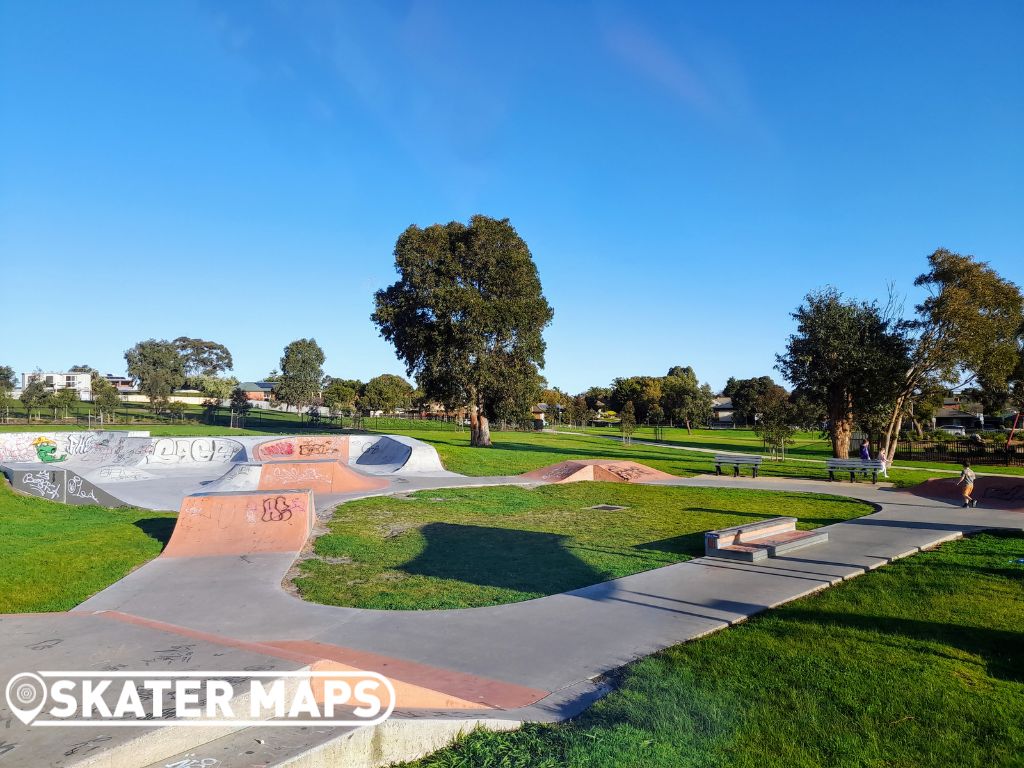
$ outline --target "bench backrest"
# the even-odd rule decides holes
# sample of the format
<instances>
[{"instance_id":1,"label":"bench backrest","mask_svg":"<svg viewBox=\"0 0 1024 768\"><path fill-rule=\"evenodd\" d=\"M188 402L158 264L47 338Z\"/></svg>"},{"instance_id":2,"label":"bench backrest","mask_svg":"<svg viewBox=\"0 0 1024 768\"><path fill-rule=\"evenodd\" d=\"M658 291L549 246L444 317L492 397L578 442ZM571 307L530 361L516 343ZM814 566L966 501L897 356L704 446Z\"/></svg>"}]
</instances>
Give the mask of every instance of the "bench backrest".
<instances>
[{"instance_id":1,"label":"bench backrest","mask_svg":"<svg viewBox=\"0 0 1024 768\"><path fill-rule=\"evenodd\" d=\"M764 458L760 456L748 456L726 455L715 455L715 464L726 464L730 463L735 464L761 464Z\"/></svg>"},{"instance_id":2,"label":"bench backrest","mask_svg":"<svg viewBox=\"0 0 1024 768\"><path fill-rule=\"evenodd\" d=\"M880 460L870 460L866 461L859 459L827 459L827 467L830 469L858 469L862 468L871 469L882 469L884 463Z\"/></svg>"}]
</instances>

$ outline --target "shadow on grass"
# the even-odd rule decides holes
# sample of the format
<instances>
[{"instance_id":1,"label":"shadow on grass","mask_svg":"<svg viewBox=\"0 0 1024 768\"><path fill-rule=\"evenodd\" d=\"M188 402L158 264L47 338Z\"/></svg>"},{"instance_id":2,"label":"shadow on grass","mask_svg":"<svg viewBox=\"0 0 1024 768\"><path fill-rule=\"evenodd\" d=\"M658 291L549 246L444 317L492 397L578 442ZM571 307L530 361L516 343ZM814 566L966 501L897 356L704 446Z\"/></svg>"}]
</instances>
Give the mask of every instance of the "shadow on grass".
<instances>
[{"instance_id":1,"label":"shadow on grass","mask_svg":"<svg viewBox=\"0 0 1024 768\"><path fill-rule=\"evenodd\" d=\"M695 532L634 545L634 549L662 552L700 557L704 555L704 532Z\"/></svg>"},{"instance_id":2,"label":"shadow on grass","mask_svg":"<svg viewBox=\"0 0 1024 768\"><path fill-rule=\"evenodd\" d=\"M482 586L549 594L573 589L603 580L607 576L570 553L566 547L570 537L556 534L446 523L430 523L420 530L427 543L422 553L398 568L409 574L454 580Z\"/></svg>"},{"instance_id":3,"label":"shadow on grass","mask_svg":"<svg viewBox=\"0 0 1024 768\"><path fill-rule=\"evenodd\" d=\"M889 617L815 611L796 608L788 608L778 617L786 621L803 622L889 635L893 638L953 646L965 652L983 658L989 675L1013 682L1024 682L1024 643L1021 632L947 623ZM941 651L932 651L941 655Z\"/></svg>"},{"instance_id":4,"label":"shadow on grass","mask_svg":"<svg viewBox=\"0 0 1024 768\"><path fill-rule=\"evenodd\" d=\"M141 518L132 523L141 530L148 536L160 542L162 547L166 547L175 526L176 518Z\"/></svg>"}]
</instances>

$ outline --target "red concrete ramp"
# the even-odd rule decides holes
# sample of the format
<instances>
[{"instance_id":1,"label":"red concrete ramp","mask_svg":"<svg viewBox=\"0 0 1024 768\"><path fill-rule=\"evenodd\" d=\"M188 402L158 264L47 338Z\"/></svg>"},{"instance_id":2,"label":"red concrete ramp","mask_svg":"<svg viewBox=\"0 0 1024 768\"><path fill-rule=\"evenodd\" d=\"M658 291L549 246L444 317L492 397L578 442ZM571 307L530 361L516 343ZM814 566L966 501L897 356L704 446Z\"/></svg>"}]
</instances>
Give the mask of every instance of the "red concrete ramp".
<instances>
[{"instance_id":1,"label":"red concrete ramp","mask_svg":"<svg viewBox=\"0 0 1024 768\"><path fill-rule=\"evenodd\" d=\"M349 457L349 440L347 436L309 436L287 437L271 440L258 444L253 451L253 456L256 461L299 461L321 459L329 459L347 464Z\"/></svg>"},{"instance_id":2,"label":"red concrete ramp","mask_svg":"<svg viewBox=\"0 0 1024 768\"><path fill-rule=\"evenodd\" d=\"M263 463L258 489L293 488L308 488L318 495L345 494L383 489L389 485L385 478L364 475L335 460L325 459L309 461L276 461Z\"/></svg>"},{"instance_id":3,"label":"red concrete ramp","mask_svg":"<svg viewBox=\"0 0 1024 768\"><path fill-rule=\"evenodd\" d=\"M233 556L258 553L297 552L304 546L311 532L315 514L312 491L306 490L271 490L240 493L200 494L187 497L183 500L175 528L161 557Z\"/></svg>"},{"instance_id":4,"label":"red concrete ramp","mask_svg":"<svg viewBox=\"0 0 1024 768\"><path fill-rule=\"evenodd\" d=\"M549 483L563 483L585 481L618 482L640 483L674 478L674 476L639 463L630 461L600 460L568 460L559 463L525 473L521 477Z\"/></svg>"},{"instance_id":5,"label":"red concrete ramp","mask_svg":"<svg viewBox=\"0 0 1024 768\"><path fill-rule=\"evenodd\" d=\"M1017 477L1009 476L978 476L973 493L981 506L1024 511L1024 476ZM946 478L932 479L907 489L910 493L923 497L959 500L962 495L962 487L956 485L957 478Z\"/></svg>"}]
</instances>

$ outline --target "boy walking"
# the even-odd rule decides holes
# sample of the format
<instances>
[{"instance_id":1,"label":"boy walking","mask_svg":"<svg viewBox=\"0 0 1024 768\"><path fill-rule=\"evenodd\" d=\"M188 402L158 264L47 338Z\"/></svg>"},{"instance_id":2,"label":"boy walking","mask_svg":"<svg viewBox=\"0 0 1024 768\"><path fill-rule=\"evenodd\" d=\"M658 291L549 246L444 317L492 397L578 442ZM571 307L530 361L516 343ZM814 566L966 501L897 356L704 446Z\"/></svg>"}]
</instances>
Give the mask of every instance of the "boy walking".
<instances>
[{"instance_id":1,"label":"boy walking","mask_svg":"<svg viewBox=\"0 0 1024 768\"><path fill-rule=\"evenodd\" d=\"M976 478L976 474L971 468L969 462L964 462L962 473L956 485L963 485L963 507L977 507L977 500L973 498L972 493Z\"/></svg>"}]
</instances>

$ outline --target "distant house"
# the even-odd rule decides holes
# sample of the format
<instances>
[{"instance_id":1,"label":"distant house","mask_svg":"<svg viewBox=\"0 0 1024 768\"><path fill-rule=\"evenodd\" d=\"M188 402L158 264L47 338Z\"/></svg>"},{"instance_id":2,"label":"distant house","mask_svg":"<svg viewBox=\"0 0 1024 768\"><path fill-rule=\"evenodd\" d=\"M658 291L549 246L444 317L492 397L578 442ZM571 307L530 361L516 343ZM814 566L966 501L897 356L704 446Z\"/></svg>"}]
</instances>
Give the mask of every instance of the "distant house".
<instances>
[{"instance_id":1,"label":"distant house","mask_svg":"<svg viewBox=\"0 0 1024 768\"><path fill-rule=\"evenodd\" d=\"M531 415L533 422L534 429L543 429L547 423L547 412L549 407L547 403L538 403L531 408Z\"/></svg>"},{"instance_id":2,"label":"distant house","mask_svg":"<svg viewBox=\"0 0 1024 768\"><path fill-rule=\"evenodd\" d=\"M963 427L968 430L982 429L985 425L984 410L982 404L963 401L958 397L944 399L944 406L936 411L932 420L934 428L957 426Z\"/></svg>"},{"instance_id":3,"label":"distant house","mask_svg":"<svg viewBox=\"0 0 1024 768\"><path fill-rule=\"evenodd\" d=\"M91 374L87 372L38 372L23 373L21 377L22 381L22 391L32 382L40 380L49 391L54 391L62 389L72 389L76 390L80 399L86 401L92 401L92 393Z\"/></svg>"},{"instance_id":4,"label":"distant house","mask_svg":"<svg viewBox=\"0 0 1024 768\"><path fill-rule=\"evenodd\" d=\"M239 389L245 393L247 400L254 401L268 401L272 399L274 387L274 382L260 381L258 382L243 382L239 384Z\"/></svg>"},{"instance_id":5,"label":"distant house","mask_svg":"<svg viewBox=\"0 0 1024 768\"><path fill-rule=\"evenodd\" d=\"M714 398L712 409L712 416L711 425L721 427L730 427L734 426L734 411L732 401L730 397L718 396Z\"/></svg>"},{"instance_id":6,"label":"distant house","mask_svg":"<svg viewBox=\"0 0 1024 768\"><path fill-rule=\"evenodd\" d=\"M132 379L127 377L110 374L107 374L103 377L120 392L123 393L135 391L135 385Z\"/></svg>"}]
</instances>

